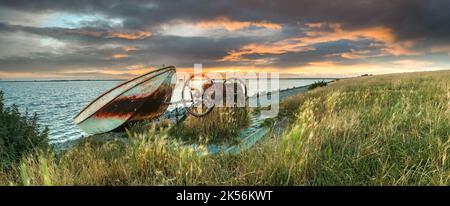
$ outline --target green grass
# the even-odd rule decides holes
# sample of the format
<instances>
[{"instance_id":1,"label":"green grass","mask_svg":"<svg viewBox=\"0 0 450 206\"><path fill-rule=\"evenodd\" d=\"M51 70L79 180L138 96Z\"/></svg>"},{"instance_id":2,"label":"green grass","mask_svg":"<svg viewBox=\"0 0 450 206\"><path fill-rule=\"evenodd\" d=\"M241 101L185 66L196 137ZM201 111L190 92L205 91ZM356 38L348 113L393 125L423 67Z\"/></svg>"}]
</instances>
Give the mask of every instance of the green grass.
<instances>
[{"instance_id":1,"label":"green grass","mask_svg":"<svg viewBox=\"0 0 450 206\"><path fill-rule=\"evenodd\" d=\"M23 158L20 164L8 171L0 172L0 184L7 185L450 185L450 162L448 158L450 150L450 71L435 72L402 74L364 77L342 80L289 99L281 105L281 117L291 117L291 122L284 134L277 138L263 141L255 147L237 155L228 155L200 156L193 151L180 146L178 141L168 137L167 132L163 131L161 137L155 136L153 132L139 133L130 133L131 137L128 143L118 142L110 142L99 145L90 145L88 141L60 155L43 152L38 152Z\"/></svg>"},{"instance_id":2,"label":"green grass","mask_svg":"<svg viewBox=\"0 0 450 206\"><path fill-rule=\"evenodd\" d=\"M168 134L173 137L180 139L188 143L201 143L205 144L210 143L236 143L238 134L240 130L247 127L250 123L250 115L249 108L241 107L228 108L226 107L216 107L208 114L200 118L192 116L188 116L185 121L175 125L169 129Z\"/></svg>"},{"instance_id":3,"label":"green grass","mask_svg":"<svg viewBox=\"0 0 450 206\"><path fill-rule=\"evenodd\" d=\"M322 80L321 81L317 81L312 84L307 88L310 90L312 90L319 87L324 87L328 85L328 83L326 81Z\"/></svg>"}]
</instances>

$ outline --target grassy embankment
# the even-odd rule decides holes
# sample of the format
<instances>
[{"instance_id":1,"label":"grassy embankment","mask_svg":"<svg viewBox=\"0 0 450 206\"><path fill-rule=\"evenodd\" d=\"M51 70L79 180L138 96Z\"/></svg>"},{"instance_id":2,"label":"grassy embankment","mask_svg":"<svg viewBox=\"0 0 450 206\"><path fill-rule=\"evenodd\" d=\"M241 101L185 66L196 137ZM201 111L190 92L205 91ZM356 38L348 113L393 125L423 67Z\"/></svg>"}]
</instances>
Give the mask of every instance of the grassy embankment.
<instances>
[{"instance_id":1,"label":"grassy embankment","mask_svg":"<svg viewBox=\"0 0 450 206\"><path fill-rule=\"evenodd\" d=\"M322 88L317 88L305 94L289 98L281 107L281 118L288 118L292 124L283 135L274 139L267 139L254 148L237 155L198 156L190 150L180 148L176 141L166 138L157 138L150 132L146 134L132 134L130 143L112 142L100 145L83 144L59 156L43 152L39 152L25 157L15 169L11 169L0 174L0 184L24 185L450 185L450 161L448 157L450 152L450 71L435 72L388 75L357 78L342 80Z\"/></svg>"}]
</instances>

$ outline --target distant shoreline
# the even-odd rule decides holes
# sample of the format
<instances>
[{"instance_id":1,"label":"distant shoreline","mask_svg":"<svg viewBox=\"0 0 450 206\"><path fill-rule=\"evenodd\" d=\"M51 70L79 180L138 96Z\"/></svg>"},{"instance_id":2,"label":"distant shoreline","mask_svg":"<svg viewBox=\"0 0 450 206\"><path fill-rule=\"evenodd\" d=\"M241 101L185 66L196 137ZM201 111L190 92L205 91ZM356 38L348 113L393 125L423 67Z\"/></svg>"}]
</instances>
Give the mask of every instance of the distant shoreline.
<instances>
[{"instance_id":1,"label":"distant shoreline","mask_svg":"<svg viewBox=\"0 0 450 206\"><path fill-rule=\"evenodd\" d=\"M71 82L90 81L127 81L127 79L91 79L93 80L85 79L78 79L76 80L0 80L0 84L2 82L8 83L21 82ZM278 79L285 80L291 80L289 79L296 80L300 80L305 79L303 80L314 79L328 80L341 79L346 79L341 77L340 78L336 78L326 77L322 78L318 77L309 77L307 78L280 78Z\"/></svg>"},{"instance_id":2,"label":"distant shoreline","mask_svg":"<svg viewBox=\"0 0 450 206\"><path fill-rule=\"evenodd\" d=\"M104 80L100 79L90 80L85 80L79 79L81 80L0 80L0 84L2 82L12 83L10 82L71 82L88 81L127 81L124 79L110 79Z\"/></svg>"}]
</instances>

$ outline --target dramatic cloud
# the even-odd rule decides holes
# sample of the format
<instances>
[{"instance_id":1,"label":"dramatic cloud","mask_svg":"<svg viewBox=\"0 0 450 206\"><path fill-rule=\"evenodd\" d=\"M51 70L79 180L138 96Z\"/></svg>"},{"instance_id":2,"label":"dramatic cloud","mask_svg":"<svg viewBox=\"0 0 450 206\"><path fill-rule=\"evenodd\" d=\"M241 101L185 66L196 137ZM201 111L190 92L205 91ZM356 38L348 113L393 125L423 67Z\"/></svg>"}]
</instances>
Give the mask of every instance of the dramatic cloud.
<instances>
[{"instance_id":1,"label":"dramatic cloud","mask_svg":"<svg viewBox=\"0 0 450 206\"><path fill-rule=\"evenodd\" d=\"M263 21L261 22L239 21L233 21L226 17L219 17L221 18L213 19L214 20L201 21L197 23L197 26L201 28L224 28L229 31L234 31L249 27L251 26L277 30L282 28L281 25L267 22Z\"/></svg>"},{"instance_id":2,"label":"dramatic cloud","mask_svg":"<svg viewBox=\"0 0 450 206\"><path fill-rule=\"evenodd\" d=\"M234 69L243 70L279 71L283 73L319 75L355 75L365 73L380 73L450 68L450 0L363 0L359 1L349 0L219 0L215 1L205 0L155 1L133 0L128 1L108 0L75 1L71 0L2 0L0 6L0 78L30 78L34 76L45 77L78 78L91 75L106 78L139 74L159 65L174 65L180 68L190 68L195 63L203 63L205 67L220 70Z\"/></svg>"}]
</instances>

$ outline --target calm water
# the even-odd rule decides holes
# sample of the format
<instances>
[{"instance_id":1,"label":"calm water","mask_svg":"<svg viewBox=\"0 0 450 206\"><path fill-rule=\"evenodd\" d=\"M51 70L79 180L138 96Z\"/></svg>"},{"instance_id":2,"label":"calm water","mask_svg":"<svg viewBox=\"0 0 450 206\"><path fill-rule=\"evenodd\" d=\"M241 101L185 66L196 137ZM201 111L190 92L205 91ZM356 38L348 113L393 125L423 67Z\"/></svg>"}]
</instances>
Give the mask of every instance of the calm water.
<instances>
[{"instance_id":1,"label":"calm water","mask_svg":"<svg viewBox=\"0 0 450 206\"><path fill-rule=\"evenodd\" d=\"M105 91L121 83L121 81L75 81L53 82L0 82L0 90L4 91L5 105L17 104L23 113L26 109L30 113L37 113L39 118L39 123L44 126L49 126L49 137L52 143L60 143L78 138L85 134L73 123L73 117L90 102ZM320 79L284 79L279 82L280 89L282 89L312 84ZM182 84L177 84L172 101L179 100Z\"/></svg>"}]
</instances>

